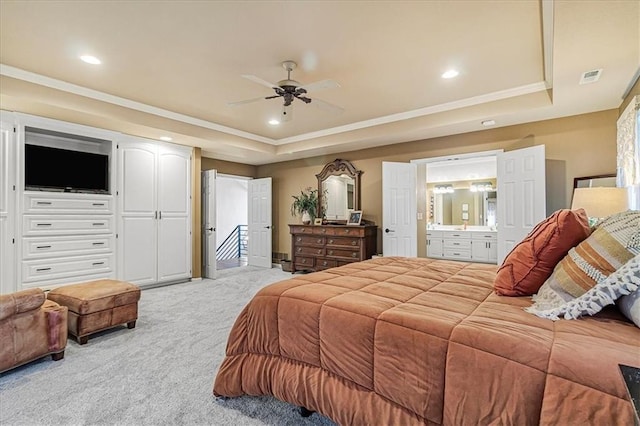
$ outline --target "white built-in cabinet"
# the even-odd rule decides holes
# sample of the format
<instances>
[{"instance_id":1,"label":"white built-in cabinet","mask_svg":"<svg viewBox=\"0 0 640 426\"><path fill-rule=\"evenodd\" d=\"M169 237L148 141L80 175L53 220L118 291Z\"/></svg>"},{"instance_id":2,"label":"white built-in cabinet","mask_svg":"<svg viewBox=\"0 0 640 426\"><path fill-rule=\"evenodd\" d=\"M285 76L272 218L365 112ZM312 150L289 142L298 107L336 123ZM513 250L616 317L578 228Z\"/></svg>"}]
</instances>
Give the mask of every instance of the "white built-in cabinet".
<instances>
[{"instance_id":1,"label":"white built-in cabinet","mask_svg":"<svg viewBox=\"0 0 640 426\"><path fill-rule=\"evenodd\" d=\"M445 259L486 263L497 263L497 232L493 231L482 231L458 230L454 231L440 230L427 230L427 257Z\"/></svg>"},{"instance_id":2,"label":"white built-in cabinet","mask_svg":"<svg viewBox=\"0 0 640 426\"><path fill-rule=\"evenodd\" d=\"M126 136L116 132L18 113L0 111L0 295L36 286L45 289L103 278L121 279L142 285L186 281L191 278L191 148ZM27 186L25 182L25 148L27 144L108 155L108 189L90 192ZM74 164L59 164L59 167L74 167Z\"/></svg>"},{"instance_id":3,"label":"white built-in cabinet","mask_svg":"<svg viewBox=\"0 0 640 426\"><path fill-rule=\"evenodd\" d=\"M15 182L14 162L15 148L15 135L13 123L0 112L0 294L9 293L15 290L16 286L15 279L15 262L14 258L15 246L15 233L14 228L15 206L15 192L14 188Z\"/></svg>"},{"instance_id":4,"label":"white built-in cabinet","mask_svg":"<svg viewBox=\"0 0 640 426\"><path fill-rule=\"evenodd\" d=\"M118 278L139 285L185 280L191 277L191 224L190 205L191 149L171 144L155 143L138 138L126 137L121 140L117 147L118 163Z\"/></svg>"}]
</instances>

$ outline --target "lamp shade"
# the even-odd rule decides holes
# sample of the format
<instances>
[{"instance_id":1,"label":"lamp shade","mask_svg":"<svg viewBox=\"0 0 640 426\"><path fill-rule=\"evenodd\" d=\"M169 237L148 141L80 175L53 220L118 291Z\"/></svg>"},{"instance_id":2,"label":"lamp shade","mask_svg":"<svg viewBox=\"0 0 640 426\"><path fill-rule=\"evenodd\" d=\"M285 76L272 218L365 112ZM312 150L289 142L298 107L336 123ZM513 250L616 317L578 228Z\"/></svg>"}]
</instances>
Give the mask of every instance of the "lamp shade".
<instances>
[{"instance_id":1,"label":"lamp shade","mask_svg":"<svg viewBox=\"0 0 640 426\"><path fill-rule=\"evenodd\" d=\"M588 217L597 218L603 218L627 210L628 206L627 190L625 188L605 187L589 187L585 188L575 188L571 208L573 210L581 208L585 209Z\"/></svg>"}]
</instances>

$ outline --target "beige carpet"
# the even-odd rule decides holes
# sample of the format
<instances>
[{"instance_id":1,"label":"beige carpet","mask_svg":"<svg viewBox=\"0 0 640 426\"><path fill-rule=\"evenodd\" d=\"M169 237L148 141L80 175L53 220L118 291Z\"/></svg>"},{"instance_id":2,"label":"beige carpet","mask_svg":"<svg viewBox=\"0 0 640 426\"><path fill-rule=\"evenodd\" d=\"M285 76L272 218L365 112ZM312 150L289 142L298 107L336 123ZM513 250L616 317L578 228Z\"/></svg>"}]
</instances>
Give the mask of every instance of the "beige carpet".
<instances>
[{"instance_id":1,"label":"beige carpet","mask_svg":"<svg viewBox=\"0 0 640 426\"><path fill-rule=\"evenodd\" d=\"M269 270L246 266L218 272L218 279L181 284L144 290L141 298L136 328L132 330L122 327L97 334L81 347L70 338L63 361L54 362L48 357L0 375L0 425L307 425L333 426L331 421L317 413L308 418L301 418L296 407L269 397L245 397L222 400L212 396L213 381L224 355L228 332L240 311L251 297L266 284L289 278L291 274L274 268Z\"/></svg>"}]
</instances>

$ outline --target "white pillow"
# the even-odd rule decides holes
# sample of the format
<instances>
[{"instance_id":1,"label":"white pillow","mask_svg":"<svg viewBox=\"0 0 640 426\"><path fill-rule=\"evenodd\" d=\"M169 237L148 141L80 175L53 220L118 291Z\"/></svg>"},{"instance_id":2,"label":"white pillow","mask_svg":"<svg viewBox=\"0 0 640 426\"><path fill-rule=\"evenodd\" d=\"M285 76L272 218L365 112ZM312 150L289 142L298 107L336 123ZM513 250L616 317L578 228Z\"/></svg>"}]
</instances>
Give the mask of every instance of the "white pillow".
<instances>
[{"instance_id":1,"label":"white pillow","mask_svg":"<svg viewBox=\"0 0 640 426\"><path fill-rule=\"evenodd\" d=\"M638 293L640 286L640 255L636 255L613 273L601 280L587 292L580 296L571 300L565 301L559 298L550 302L548 295L544 293L544 287L538 294L533 296L534 304L524 310L540 317L554 320L558 320L562 315L564 319L576 319L583 315L593 315L601 310L604 306L615 303L618 298L625 295L629 295L634 292ZM639 306L634 308L636 313L640 307L640 302L634 304Z\"/></svg>"},{"instance_id":2,"label":"white pillow","mask_svg":"<svg viewBox=\"0 0 640 426\"><path fill-rule=\"evenodd\" d=\"M640 327L640 289L637 290L628 295L623 296L618 299L618 306L620 310L625 316L636 324L636 326Z\"/></svg>"}]
</instances>

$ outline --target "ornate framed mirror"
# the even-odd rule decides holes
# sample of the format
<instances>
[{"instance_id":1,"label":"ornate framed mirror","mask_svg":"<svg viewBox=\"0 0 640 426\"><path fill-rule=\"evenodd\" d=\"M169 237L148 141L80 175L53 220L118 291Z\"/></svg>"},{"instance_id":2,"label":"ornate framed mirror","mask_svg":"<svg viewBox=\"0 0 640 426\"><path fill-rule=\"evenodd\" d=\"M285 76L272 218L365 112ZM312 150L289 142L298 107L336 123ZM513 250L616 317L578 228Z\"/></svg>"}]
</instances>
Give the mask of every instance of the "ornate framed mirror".
<instances>
[{"instance_id":1,"label":"ornate framed mirror","mask_svg":"<svg viewBox=\"0 0 640 426\"><path fill-rule=\"evenodd\" d=\"M330 163L326 164L320 173L316 175L318 182L318 212L324 213L324 218L328 221L337 221L346 223L350 211L360 210L360 179L363 172L355 168L348 160L337 159Z\"/></svg>"}]
</instances>

